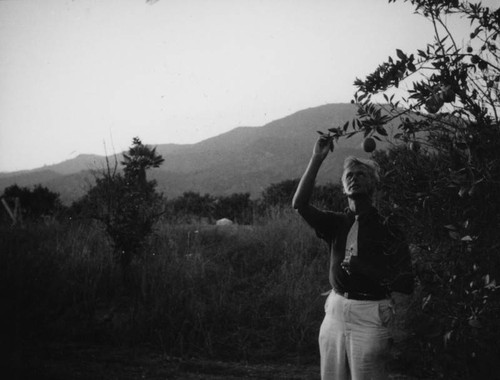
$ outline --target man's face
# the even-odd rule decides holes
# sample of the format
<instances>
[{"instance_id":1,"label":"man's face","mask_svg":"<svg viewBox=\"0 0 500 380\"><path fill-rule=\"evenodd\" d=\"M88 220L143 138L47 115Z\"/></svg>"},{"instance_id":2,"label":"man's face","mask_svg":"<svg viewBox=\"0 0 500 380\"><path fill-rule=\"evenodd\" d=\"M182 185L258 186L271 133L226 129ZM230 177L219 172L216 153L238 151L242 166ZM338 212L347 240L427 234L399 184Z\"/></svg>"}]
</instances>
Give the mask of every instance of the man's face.
<instances>
[{"instance_id":1,"label":"man's face","mask_svg":"<svg viewBox=\"0 0 500 380\"><path fill-rule=\"evenodd\" d=\"M373 185L374 187L373 179L368 169L363 166L357 165L350 168L346 169L344 173L343 180L344 191L348 197L354 197L358 195L371 195L373 191Z\"/></svg>"}]
</instances>

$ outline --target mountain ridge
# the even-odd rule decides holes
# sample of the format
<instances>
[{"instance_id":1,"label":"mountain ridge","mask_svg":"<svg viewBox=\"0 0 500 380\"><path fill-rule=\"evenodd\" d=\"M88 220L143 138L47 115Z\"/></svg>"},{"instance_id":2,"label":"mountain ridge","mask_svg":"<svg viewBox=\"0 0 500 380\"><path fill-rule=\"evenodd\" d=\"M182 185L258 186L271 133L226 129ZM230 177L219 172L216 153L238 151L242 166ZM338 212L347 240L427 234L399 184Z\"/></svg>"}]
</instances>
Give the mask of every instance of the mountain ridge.
<instances>
[{"instance_id":1,"label":"mountain ridge","mask_svg":"<svg viewBox=\"0 0 500 380\"><path fill-rule=\"evenodd\" d=\"M193 191L215 195L228 195L238 192L249 192L253 198L259 197L262 191L273 183L300 177L308 163L319 130L325 132L330 128L342 125L356 116L356 106L348 103L335 103L304 109L258 127L241 126L221 134L193 144L157 144L155 149L165 160L161 167L148 171L148 178L157 180L159 191L169 198L176 197L187 191ZM81 154L76 157L56 164L30 170L10 173L0 173L0 191L15 183L21 186L32 186L39 183L60 194L63 202L68 204L85 194L95 181L95 173L106 168L106 157L92 154ZM325 161L318 179L318 183L337 182L340 178L344 158L348 155L370 156L361 149L362 134L358 134L349 139L340 139L332 155ZM380 149L386 148L389 142L377 142ZM115 156L107 157L113 168ZM116 157L120 162L121 152Z\"/></svg>"}]
</instances>

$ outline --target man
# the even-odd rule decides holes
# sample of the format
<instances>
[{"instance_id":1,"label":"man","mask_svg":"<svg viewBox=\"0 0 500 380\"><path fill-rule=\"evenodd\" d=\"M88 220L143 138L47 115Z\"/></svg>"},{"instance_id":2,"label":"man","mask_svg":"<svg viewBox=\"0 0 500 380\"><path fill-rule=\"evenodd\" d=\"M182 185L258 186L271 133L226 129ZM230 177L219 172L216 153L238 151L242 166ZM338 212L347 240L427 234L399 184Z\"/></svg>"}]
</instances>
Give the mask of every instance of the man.
<instances>
[{"instance_id":1,"label":"man","mask_svg":"<svg viewBox=\"0 0 500 380\"><path fill-rule=\"evenodd\" d=\"M387 379L385 365L389 350L390 338L388 326L393 314L392 303L390 299L391 292L411 293L413 289L413 280L408 246L398 230L379 215L372 203L378 179L378 165L373 161L350 157L346 159L342 178L343 188L348 200L348 209L344 212L321 211L309 204L317 174L333 143L331 137L321 136L316 143L308 166L300 181L293 199L293 206L316 231L317 235L328 242L331 255L329 277L332 289L325 304L325 317L320 329L319 340L321 359L321 379L326 380L344 380Z\"/></svg>"}]
</instances>

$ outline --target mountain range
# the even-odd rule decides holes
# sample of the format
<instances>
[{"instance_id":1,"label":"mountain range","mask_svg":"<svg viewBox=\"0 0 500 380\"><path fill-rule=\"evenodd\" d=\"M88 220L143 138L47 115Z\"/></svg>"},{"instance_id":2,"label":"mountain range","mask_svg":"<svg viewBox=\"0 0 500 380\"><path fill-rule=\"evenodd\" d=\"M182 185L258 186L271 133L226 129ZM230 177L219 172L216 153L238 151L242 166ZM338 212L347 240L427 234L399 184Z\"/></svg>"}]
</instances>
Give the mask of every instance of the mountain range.
<instances>
[{"instance_id":1,"label":"mountain range","mask_svg":"<svg viewBox=\"0 0 500 380\"><path fill-rule=\"evenodd\" d=\"M327 132L328 128L340 126L354 118L356 114L356 105L340 103L324 105L299 111L260 127L238 127L230 131L194 144L158 144L155 149L165 160L161 167L148 171L148 179L155 179L158 184L158 190L170 199L178 196L187 191L191 191L216 195L229 195L233 193L250 193L253 198L258 198L264 189L274 183L300 177L307 165L314 144L318 136L317 131ZM94 182L95 175L106 168L106 156L82 154L74 158L57 164L34 169L8 173L0 173L0 191L13 184L30 187L39 184L59 193L64 204L68 204L85 194ZM362 135L357 134L348 139L344 138L339 140L333 153L327 158L318 178L318 183L338 182L342 171L343 159L349 155L364 157L369 156L361 149ZM384 149L392 142L386 141L377 143L379 149ZM115 162L115 157L111 156L107 158L112 168ZM121 161L121 153L116 158Z\"/></svg>"}]
</instances>

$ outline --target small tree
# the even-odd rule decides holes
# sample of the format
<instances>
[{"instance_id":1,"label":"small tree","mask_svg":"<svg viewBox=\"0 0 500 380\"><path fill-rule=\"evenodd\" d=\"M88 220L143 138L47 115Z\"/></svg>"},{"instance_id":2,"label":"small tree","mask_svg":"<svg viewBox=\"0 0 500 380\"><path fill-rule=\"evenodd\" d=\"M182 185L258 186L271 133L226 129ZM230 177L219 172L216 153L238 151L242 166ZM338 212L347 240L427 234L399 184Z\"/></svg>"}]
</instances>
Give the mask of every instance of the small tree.
<instances>
[{"instance_id":1,"label":"small tree","mask_svg":"<svg viewBox=\"0 0 500 380\"><path fill-rule=\"evenodd\" d=\"M134 137L132 146L129 149L128 154L123 154L124 159L121 163L124 167L125 176L130 182L135 182L135 186L147 188L146 173L147 169L160 167L164 160L161 155L156 154L156 147L151 149L148 145L143 145L141 141L138 137Z\"/></svg>"},{"instance_id":2,"label":"small tree","mask_svg":"<svg viewBox=\"0 0 500 380\"><path fill-rule=\"evenodd\" d=\"M113 242L116 258L124 268L129 266L134 256L139 256L144 242L147 237L151 232L154 224L162 213L162 195L156 192L156 182L147 180L145 171L153 167L159 167L164 160L161 156L157 154L155 149L142 144L140 138L133 138L133 144L129 149L128 154L123 155L124 174L118 173L115 169L111 170L109 166L96 178L96 184L74 207L84 211L88 216L100 220L105 224L107 232Z\"/></svg>"}]
</instances>

